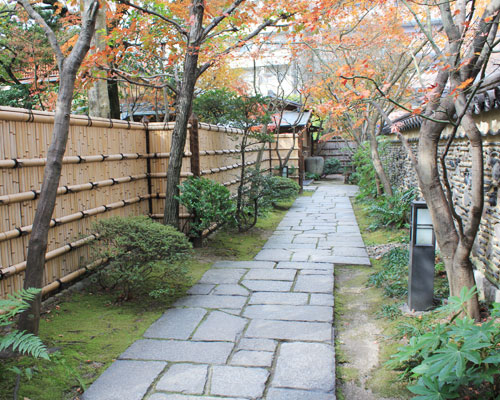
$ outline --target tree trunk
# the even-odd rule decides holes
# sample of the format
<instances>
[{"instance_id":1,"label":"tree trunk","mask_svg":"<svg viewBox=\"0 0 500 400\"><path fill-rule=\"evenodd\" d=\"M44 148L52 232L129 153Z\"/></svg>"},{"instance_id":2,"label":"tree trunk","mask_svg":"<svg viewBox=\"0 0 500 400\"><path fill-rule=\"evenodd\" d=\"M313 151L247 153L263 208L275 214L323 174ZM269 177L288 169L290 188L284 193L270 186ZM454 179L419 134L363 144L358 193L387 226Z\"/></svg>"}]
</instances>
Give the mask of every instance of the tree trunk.
<instances>
[{"instance_id":1,"label":"tree trunk","mask_svg":"<svg viewBox=\"0 0 500 400\"><path fill-rule=\"evenodd\" d=\"M75 82L77 72L90 47L90 43L95 29L95 20L100 4L96 1L90 2L84 15L80 35L70 54L65 58L57 42L55 35L38 13L31 6L27 0L19 0L31 17L37 21L43 28L55 52L59 68L60 82L57 99L52 138L47 154L47 160L43 180L28 247L27 261L24 284L25 289L33 287L38 288L42 287L49 228L56 201L57 190L59 183L64 155L68 138L71 108ZM41 294L31 303L29 309L22 313L19 320L19 330L37 334L39 326L41 301Z\"/></svg>"},{"instance_id":2,"label":"tree trunk","mask_svg":"<svg viewBox=\"0 0 500 400\"><path fill-rule=\"evenodd\" d=\"M109 100L110 108L110 118L115 119L120 119L121 117L118 82L116 79L110 78L108 77L107 85L108 91Z\"/></svg>"},{"instance_id":3,"label":"tree trunk","mask_svg":"<svg viewBox=\"0 0 500 400\"><path fill-rule=\"evenodd\" d=\"M167 174L165 207L163 223L179 228L179 204L176 198L179 194L180 175L184 150L187 134L187 126L191 112L194 90L198 76L198 68L199 48L203 30L202 23L204 12L203 0L192 0L190 14L193 25L191 26L184 64L184 70L182 82L178 100L177 110L175 124L172 136L170 155Z\"/></svg>"},{"instance_id":4,"label":"tree trunk","mask_svg":"<svg viewBox=\"0 0 500 400\"><path fill-rule=\"evenodd\" d=\"M66 148L68 137L71 107L75 78L75 74L65 73L60 73L61 79L56 109L52 139L47 155L47 162L44 172L44 176L31 234L28 246L26 274L23 288L42 287L44 269L49 227L56 201L56 196L62 168L62 161ZM40 314L41 296L39 295L32 305L30 310L22 314L19 321L19 329L38 334L38 330Z\"/></svg>"},{"instance_id":5,"label":"tree trunk","mask_svg":"<svg viewBox=\"0 0 500 400\"><path fill-rule=\"evenodd\" d=\"M378 144L375 133L376 125L375 127L376 120L374 119L370 121L367 131L370 147L370 152L371 158L376 174L380 181L384 189L384 193L388 196L392 196L393 194L392 188L389 180L383 166L378 149Z\"/></svg>"}]
</instances>

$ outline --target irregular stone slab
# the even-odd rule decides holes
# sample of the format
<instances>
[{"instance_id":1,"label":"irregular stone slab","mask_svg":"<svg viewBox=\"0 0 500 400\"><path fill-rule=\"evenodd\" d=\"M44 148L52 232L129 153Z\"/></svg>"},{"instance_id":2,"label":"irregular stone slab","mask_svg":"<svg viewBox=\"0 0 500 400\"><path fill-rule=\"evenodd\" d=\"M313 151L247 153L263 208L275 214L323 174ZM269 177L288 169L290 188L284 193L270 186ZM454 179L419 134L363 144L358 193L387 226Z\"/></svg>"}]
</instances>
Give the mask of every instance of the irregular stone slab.
<instances>
[{"instance_id":1,"label":"irregular stone slab","mask_svg":"<svg viewBox=\"0 0 500 400\"><path fill-rule=\"evenodd\" d=\"M206 272L200 280L199 283L218 284L233 284L238 282L246 271L247 270L241 269L211 269Z\"/></svg>"},{"instance_id":2,"label":"irregular stone slab","mask_svg":"<svg viewBox=\"0 0 500 400\"><path fill-rule=\"evenodd\" d=\"M149 397L148 396L148 400L222 400L220 397L204 396L187 395L177 394L156 393ZM223 400L247 400L248 399L240 398L228 397L224 397Z\"/></svg>"},{"instance_id":3,"label":"irregular stone slab","mask_svg":"<svg viewBox=\"0 0 500 400\"><path fill-rule=\"evenodd\" d=\"M310 295L310 300L309 304L314 305L330 306L334 306L334 298L333 294L316 294L314 293Z\"/></svg>"},{"instance_id":4,"label":"irregular stone slab","mask_svg":"<svg viewBox=\"0 0 500 400\"><path fill-rule=\"evenodd\" d=\"M113 363L84 393L82 399L87 400L121 400L125 399L134 400L141 400L147 392L150 386L167 365L165 362L151 361L132 361L118 360Z\"/></svg>"},{"instance_id":5,"label":"irregular stone slab","mask_svg":"<svg viewBox=\"0 0 500 400\"><path fill-rule=\"evenodd\" d=\"M313 306L309 305L303 306L275 305L251 305L246 308L243 315L248 318L257 319L285 320L288 321L304 321L331 322L333 319L333 308L325 306Z\"/></svg>"},{"instance_id":6,"label":"irregular stone slab","mask_svg":"<svg viewBox=\"0 0 500 400\"><path fill-rule=\"evenodd\" d=\"M333 337L332 332L332 327L330 323L320 322L294 322L288 321L266 320L255 319L251 321L249 327L245 333L245 337L256 338L266 338L288 340L315 341L327 341L331 342Z\"/></svg>"},{"instance_id":7,"label":"irregular stone slab","mask_svg":"<svg viewBox=\"0 0 500 400\"><path fill-rule=\"evenodd\" d=\"M298 236L293 240L293 244L317 244L318 240L318 239L311 237L306 237Z\"/></svg>"},{"instance_id":8,"label":"irregular stone slab","mask_svg":"<svg viewBox=\"0 0 500 400\"><path fill-rule=\"evenodd\" d=\"M314 269L329 270L333 270L334 266L333 263L327 262L280 262L276 265L278 269L284 268L285 269Z\"/></svg>"},{"instance_id":9,"label":"irregular stone slab","mask_svg":"<svg viewBox=\"0 0 500 400\"><path fill-rule=\"evenodd\" d=\"M316 390L327 392L334 390L335 378L335 370L334 351L331 345L316 343L283 343L280 349L274 376L271 385L274 387L280 387L310 390Z\"/></svg>"},{"instance_id":10,"label":"irregular stone slab","mask_svg":"<svg viewBox=\"0 0 500 400\"><path fill-rule=\"evenodd\" d=\"M325 275L332 276L332 271L330 270L317 270L303 269L299 271L301 275Z\"/></svg>"},{"instance_id":11,"label":"irregular stone slab","mask_svg":"<svg viewBox=\"0 0 500 400\"><path fill-rule=\"evenodd\" d=\"M250 298L249 304L278 304L299 305L303 305L307 304L308 299L308 295L304 293L296 293L274 292L254 292Z\"/></svg>"},{"instance_id":12,"label":"irregular stone slab","mask_svg":"<svg viewBox=\"0 0 500 400\"><path fill-rule=\"evenodd\" d=\"M244 305L247 298L243 296L235 296L213 295L193 295L182 298L173 304L176 306L193 307L216 308L222 308L241 309Z\"/></svg>"},{"instance_id":13,"label":"irregular stone slab","mask_svg":"<svg viewBox=\"0 0 500 400\"><path fill-rule=\"evenodd\" d=\"M311 261L318 262L331 262L335 264L348 265L359 265L372 266L368 257L357 257L335 256L313 256L311 257Z\"/></svg>"},{"instance_id":14,"label":"irregular stone slab","mask_svg":"<svg viewBox=\"0 0 500 400\"><path fill-rule=\"evenodd\" d=\"M266 400L335 400L336 398L334 393L323 393L312 391L298 390L290 389L274 388L270 388L266 397Z\"/></svg>"},{"instance_id":15,"label":"irregular stone slab","mask_svg":"<svg viewBox=\"0 0 500 400\"><path fill-rule=\"evenodd\" d=\"M173 364L161 378L157 384L155 389L159 390L173 392L178 392L186 394L203 394L204 388L206 383L208 372L208 365L180 364Z\"/></svg>"},{"instance_id":16,"label":"irregular stone slab","mask_svg":"<svg viewBox=\"0 0 500 400\"><path fill-rule=\"evenodd\" d=\"M368 255L365 249L360 247L346 247L342 246L342 247L338 246L340 247L334 247L333 250L333 255L338 256L362 257L368 257Z\"/></svg>"},{"instance_id":17,"label":"irregular stone slab","mask_svg":"<svg viewBox=\"0 0 500 400\"><path fill-rule=\"evenodd\" d=\"M249 293L249 291L243 287L237 284L220 284L222 285L217 285L212 294L217 295L234 295L247 296Z\"/></svg>"},{"instance_id":18,"label":"irregular stone slab","mask_svg":"<svg viewBox=\"0 0 500 400\"><path fill-rule=\"evenodd\" d=\"M239 316L241 313L241 309L234 309L222 308L218 310L232 315L234 315Z\"/></svg>"},{"instance_id":19,"label":"irregular stone slab","mask_svg":"<svg viewBox=\"0 0 500 400\"><path fill-rule=\"evenodd\" d=\"M274 353L270 352L258 351L238 350L234 355L230 363L231 365L240 366L266 367L270 367L272 365L273 357Z\"/></svg>"},{"instance_id":20,"label":"irregular stone slab","mask_svg":"<svg viewBox=\"0 0 500 400\"><path fill-rule=\"evenodd\" d=\"M218 261L213 264L212 268L230 268L245 269L264 268L268 268L272 269L277 263L270 261Z\"/></svg>"},{"instance_id":21,"label":"irregular stone slab","mask_svg":"<svg viewBox=\"0 0 500 400\"><path fill-rule=\"evenodd\" d=\"M193 340L210 341L235 341L238 335L240 335L248 321L246 319L218 311L213 311L203 323L198 328L193 336Z\"/></svg>"},{"instance_id":22,"label":"irregular stone slab","mask_svg":"<svg viewBox=\"0 0 500 400\"><path fill-rule=\"evenodd\" d=\"M168 310L167 312L148 328L148 330L144 333L144 337L149 338L176 339L188 339L206 314L206 310L199 308L187 308L183 309L178 308Z\"/></svg>"},{"instance_id":23,"label":"irregular stone slab","mask_svg":"<svg viewBox=\"0 0 500 400\"><path fill-rule=\"evenodd\" d=\"M142 339L135 342L119 357L122 359L148 360L160 360L176 362L190 362L208 364L224 364L227 360L230 353L233 347L233 343L221 342L205 342L185 341Z\"/></svg>"},{"instance_id":24,"label":"irregular stone slab","mask_svg":"<svg viewBox=\"0 0 500 400\"><path fill-rule=\"evenodd\" d=\"M291 251L279 249L264 249L259 252L254 258L255 260L278 261L287 261L291 259L292 253Z\"/></svg>"},{"instance_id":25,"label":"irregular stone slab","mask_svg":"<svg viewBox=\"0 0 500 400\"><path fill-rule=\"evenodd\" d=\"M248 350L261 351L274 352L277 345L277 341L269 339L262 339L242 338L238 344L238 348Z\"/></svg>"},{"instance_id":26,"label":"irregular stone slab","mask_svg":"<svg viewBox=\"0 0 500 400\"><path fill-rule=\"evenodd\" d=\"M294 289L295 292L318 293L333 293L333 284L334 284L332 275L300 275L297 279Z\"/></svg>"},{"instance_id":27,"label":"irregular stone slab","mask_svg":"<svg viewBox=\"0 0 500 400\"><path fill-rule=\"evenodd\" d=\"M287 244L271 243L267 243L262 247L265 249L312 249L316 249L316 244Z\"/></svg>"},{"instance_id":28,"label":"irregular stone slab","mask_svg":"<svg viewBox=\"0 0 500 400\"><path fill-rule=\"evenodd\" d=\"M196 284L190 288L187 292L188 294L199 295L205 295L210 293L211 291L215 286L214 284Z\"/></svg>"},{"instance_id":29,"label":"irregular stone slab","mask_svg":"<svg viewBox=\"0 0 500 400\"><path fill-rule=\"evenodd\" d=\"M289 281L284 281L262 280L244 280L240 283L249 289L253 291L274 292L287 292L291 289L293 282Z\"/></svg>"},{"instance_id":30,"label":"irregular stone slab","mask_svg":"<svg viewBox=\"0 0 500 400\"><path fill-rule=\"evenodd\" d=\"M296 274L296 270L290 269L291 270L281 269L273 269L271 270L253 270L249 271L245 278L247 280L266 280L287 281L293 281Z\"/></svg>"},{"instance_id":31,"label":"irregular stone slab","mask_svg":"<svg viewBox=\"0 0 500 400\"><path fill-rule=\"evenodd\" d=\"M257 398L262 396L269 373L266 369L258 368L237 367L229 366L213 366L212 373L210 393L213 395Z\"/></svg>"}]
</instances>

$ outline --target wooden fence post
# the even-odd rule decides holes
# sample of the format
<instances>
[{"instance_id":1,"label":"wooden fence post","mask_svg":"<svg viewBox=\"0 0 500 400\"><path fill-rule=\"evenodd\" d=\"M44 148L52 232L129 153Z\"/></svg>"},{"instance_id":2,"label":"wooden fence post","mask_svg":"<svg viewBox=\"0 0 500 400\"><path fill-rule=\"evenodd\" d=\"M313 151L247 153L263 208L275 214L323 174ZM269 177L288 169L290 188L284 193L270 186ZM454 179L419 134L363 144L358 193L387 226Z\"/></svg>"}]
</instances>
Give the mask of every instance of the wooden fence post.
<instances>
[{"instance_id":1,"label":"wooden fence post","mask_svg":"<svg viewBox=\"0 0 500 400\"><path fill-rule=\"evenodd\" d=\"M300 193L304 192L303 191L303 187L304 169L304 164L303 143L303 138L302 134L298 136L298 141L299 169L299 179ZM307 132L304 129L303 133Z\"/></svg>"},{"instance_id":2,"label":"wooden fence post","mask_svg":"<svg viewBox=\"0 0 500 400\"><path fill-rule=\"evenodd\" d=\"M199 123L196 115L192 114L189 122L191 126L189 131L190 145L190 150L191 154L190 163L191 171L195 177L201 177L200 160L199 137Z\"/></svg>"}]
</instances>

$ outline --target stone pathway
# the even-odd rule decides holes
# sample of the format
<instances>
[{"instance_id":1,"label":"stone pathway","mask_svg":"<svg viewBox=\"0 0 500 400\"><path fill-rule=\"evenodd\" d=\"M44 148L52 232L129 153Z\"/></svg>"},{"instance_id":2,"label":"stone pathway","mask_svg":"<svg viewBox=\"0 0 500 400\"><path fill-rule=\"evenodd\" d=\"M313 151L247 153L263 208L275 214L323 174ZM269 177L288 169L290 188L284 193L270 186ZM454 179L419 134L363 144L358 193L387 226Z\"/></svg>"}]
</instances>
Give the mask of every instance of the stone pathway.
<instances>
[{"instance_id":1,"label":"stone pathway","mask_svg":"<svg viewBox=\"0 0 500 400\"><path fill-rule=\"evenodd\" d=\"M369 260L348 198L356 193L356 187L344 185L321 185L312 197L300 197L294 204L254 261L217 261L195 286L145 332L144 337L131 345L91 386L83 396L83 400L234 400L255 399L278 400L335 400L335 358L333 340L334 264L369 265Z\"/></svg>"}]
</instances>

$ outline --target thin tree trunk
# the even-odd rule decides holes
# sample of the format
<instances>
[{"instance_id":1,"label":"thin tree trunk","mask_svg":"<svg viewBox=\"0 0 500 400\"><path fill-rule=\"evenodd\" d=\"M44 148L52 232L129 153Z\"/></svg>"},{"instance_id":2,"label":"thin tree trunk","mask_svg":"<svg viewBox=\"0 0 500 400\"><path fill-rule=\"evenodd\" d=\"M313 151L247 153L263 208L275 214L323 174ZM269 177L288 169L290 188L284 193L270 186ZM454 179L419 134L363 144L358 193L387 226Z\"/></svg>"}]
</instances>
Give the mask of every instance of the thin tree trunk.
<instances>
[{"instance_id":1,"label":"thin tree trunk","mask_svg":"<svg viewBox=\"0 0 500 400\"><path fill-rule=\"evenodd\" d=\"M179 204L176 198L179 194L180 174L182 165L183 153L187 135L187 127L191 111L194 90L198 76L198 69L199 47L203 30L202 23L204 12L203 0L193 0L191 6L190 14L191 18L194 22L190 30L188 44L185 58L183 78L179 95L177 109L175 124L172 136L170 155L167 174L166 194L163 223L179 228Z\"/></svg>"},{"instance_id":2,"label":"thin tree trunk","mask_svg":"<svg viewBox=\"0 0 500 400\"><path fill-rule=\"evenodd\" d=\"M369 139L371 159L377 176L384 189L384 193L388 196L392 196L393 194L392 188L389 180L383 166L378 149L378 144L375 133L376 127L376 119L373 118L369 123L369 126L367 130L367 134Z\"/></svg>"},{"instance_id":3,"label":"thin tree trunk","mask_svg":"<svg viewBox=\"0 0 500 400\"><path fill-rule=\"evenodd\" d=\"M95 27L95 20L99 5L97 1L90 3L84 16L80 35L73 49L67 58L64 57L53 32L39 15L26 0L20 0L29 15L41 25L49 39L55 52L59 67L60 83L57 100L52 138L47 155L47 159L42 186L33 224L33 227L28 246L27 262L24 285L25 289L33 287L38 288L42 287L49 228L56 201L57 190L60 178L63 158L66 148L68 137L71 110L76 74L82 62L90 47L90 43ZM19 321L19 329L37 334L39 326L41 301L41 295L38 295L28 310L21 314Z\"/></svg>"}]
</instances>

